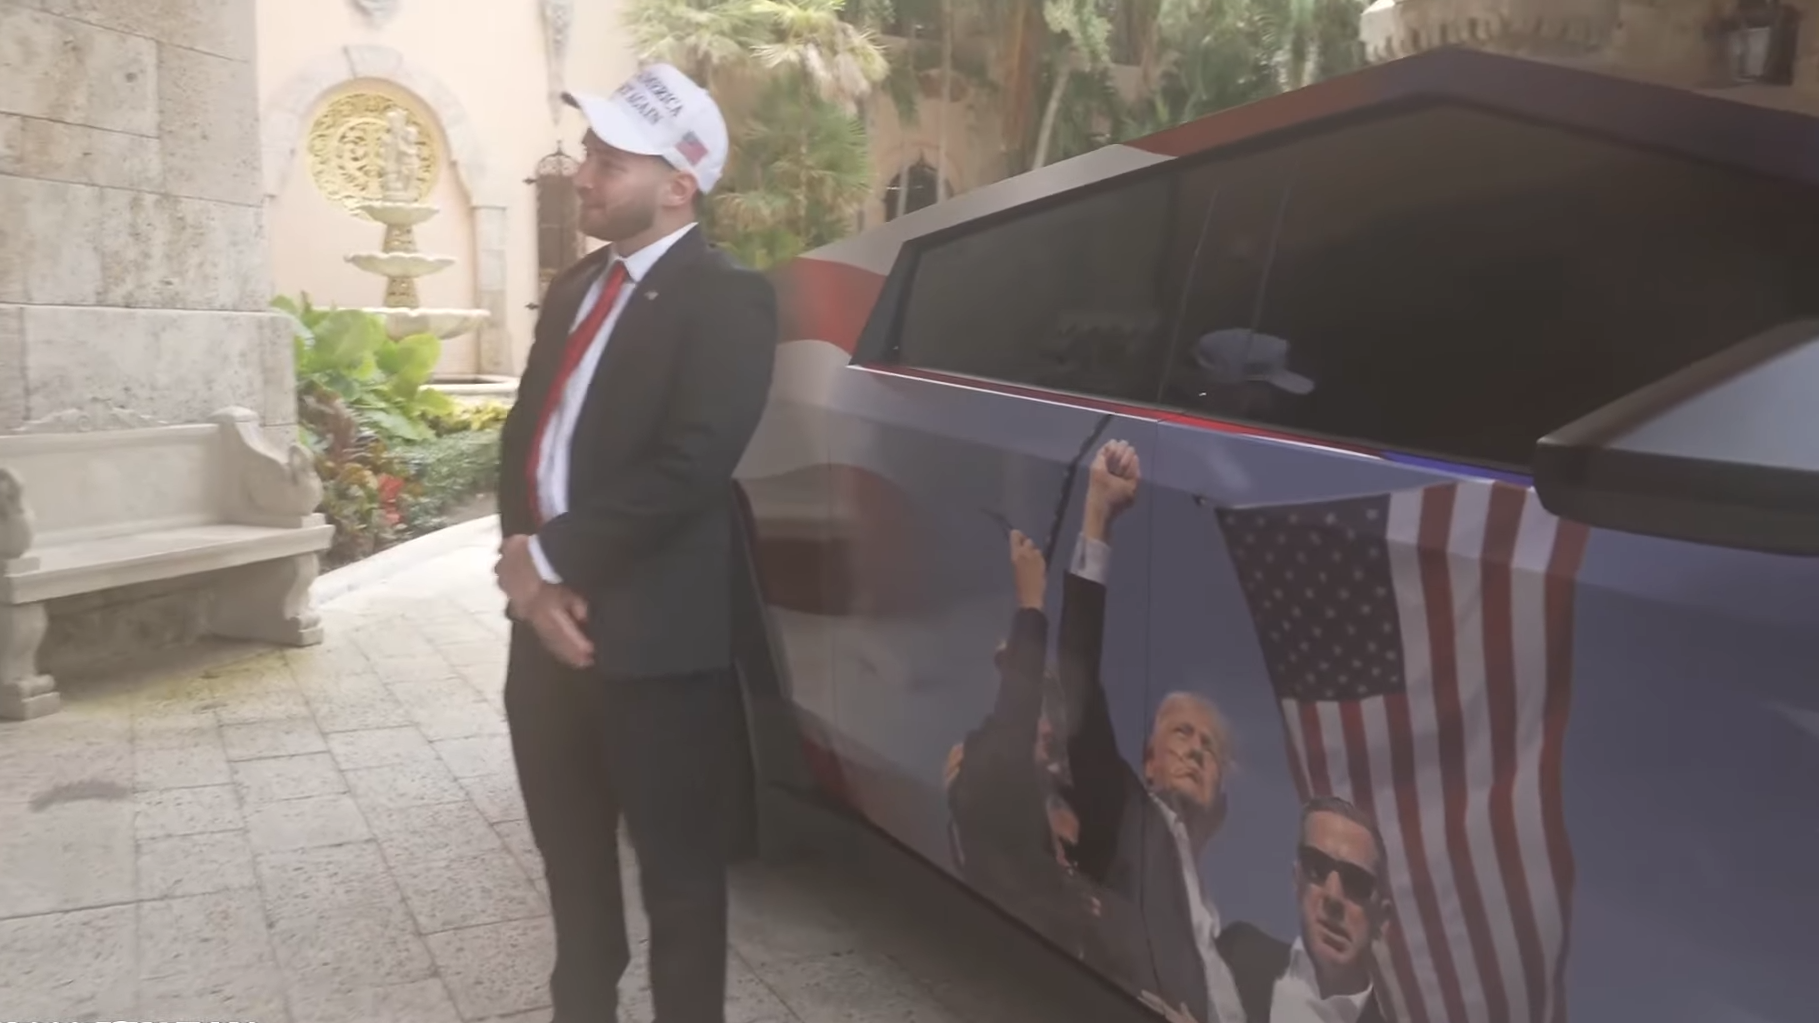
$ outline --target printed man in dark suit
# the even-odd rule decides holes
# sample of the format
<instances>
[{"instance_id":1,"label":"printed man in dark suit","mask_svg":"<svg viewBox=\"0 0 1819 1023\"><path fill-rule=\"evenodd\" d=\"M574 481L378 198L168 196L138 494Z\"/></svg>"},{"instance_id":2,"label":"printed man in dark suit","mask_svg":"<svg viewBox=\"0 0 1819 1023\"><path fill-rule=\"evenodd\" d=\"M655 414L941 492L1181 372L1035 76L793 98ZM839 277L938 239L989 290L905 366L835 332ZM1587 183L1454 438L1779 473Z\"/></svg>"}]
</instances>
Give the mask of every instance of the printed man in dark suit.
<instances>
[{"instance_id":1,"label":"printed man in dark suit","mask_svg":"<svg viewBox=\"0 0 1819 1023\"><path fill-rule=\"evenodd\" d=\"M1374 982L1373 949L1389 920L1388 886L1381 875L1386 859L1380 834L1370 817L1350 802L1334 797L1317 797L1304 804L1293 872L1301 934L1288 944L1247 923L1235 922L1220 935L1219 948L1233 969L1249 1023L1384 1023L1389 1018Z\"/></svg>"},{"instance_id":2,"label":"printed man in dark suit","mask_svg":"<svg viewBox=\"0 0 1819 1023\"><path fill-rule=\"evenodd\" d=\"M550 988L556 1023L599 1023L616 1019L618 982L629 961L616 836L623 815L637 859L651 933L650 974L656 1017L666 1023L724 1023L728 859L742 766L743 708L731 664L732 476L765 406L778 336L775 296L768 282L711 246L695 223L695 205L718 181L727 155L727 127L712 97L671 66L642 69L610 96L568 95L589 126L576 185L583 230L608 244L556 278L548 289L516 403L503 429L499 501L504 538L497 573L514 621L505 697L514 751L532 830L546 865L558 947Z\"/></svg>"},{"instance_id":3,"label":"printed man in dark suit","mask_svg":"<svg viewBox=\"0 0 1819 1023\"><path fill-rule=\"evenodd\" d=\"M1203 1023L1235 1023L1242 1018L1233 978L1215 947L1221 924L1216 906L1205 892L1199 875L1199 856L1224 822L1231 743L1227 724L1213 703L1193 693L1172 693L1159 704L1141 754L1141 774L1124 759L1117 746L1101 671L1111 529L1117 518L1135 501L1141 476L1138 454L1124 441L1110 441L1097 452L1091 465L1081 533L1064 586L1059 639L1059 672L1069 705L1067 753L1071 782L1065 796L1080 820L1075 859L1083 873L1132 905L1141 921L1141 970L1135 982L1148 1001Z\"/></svg>"},{"instance_id":4,"label":"printed man in dark suit","mask_svg":"<svg viewBox=\"0 0 1819 1023\"><path fill-rule=\"evenodd\" d=\"M1048 570L1041 550L1018 530L1009 531L1010 557L1017 603L1008 636L995 657L1000 683L991 713L951 751L945 768L952 855L968 885L1110 980L1133 986L1132 955L1143 945L1130 904L1081 876L1073 861L1080 820L1062 796L1068 769L1058 733L1066 734L1065 705L1055 675L1048 671L1048 619L1044 611Z\"/></svg>"}]
</instances>

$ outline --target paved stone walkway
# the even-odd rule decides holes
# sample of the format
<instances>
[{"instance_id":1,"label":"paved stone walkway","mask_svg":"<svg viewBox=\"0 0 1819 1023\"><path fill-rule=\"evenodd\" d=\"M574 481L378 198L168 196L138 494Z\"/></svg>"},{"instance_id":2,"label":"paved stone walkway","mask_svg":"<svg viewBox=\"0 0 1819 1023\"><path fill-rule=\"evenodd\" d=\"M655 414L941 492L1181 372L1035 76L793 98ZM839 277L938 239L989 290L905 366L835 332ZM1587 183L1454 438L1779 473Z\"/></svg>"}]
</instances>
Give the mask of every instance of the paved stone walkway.
<instances>
[{"instance_id":1,"label":"paved stone walkway","mask_svg":"<svg viewBox=\"0 0 1819 1023\"><path fill-rule=\"evenodd\" d=\"M540 863L524 821L501 708L506 626L490 575L497 534L469 529L458 543L401 573L342 592L322 606L328 641L315 649L278 652L228 645L181 653L182 661L139 665L114 679L66 684L64 712L34 722L0 724L0 1020L237 1020L261 1023L433 1023L545 1021L552 940ZM1079 999L994 962L1005 946L1001 924L928 910L927 879L884 883L814 859L742 868L736 873L730 996L732 1023L996 1023L1083 1018ZM650 1020L641 960L627 977L626 1020ZM643 947L643 919L633 914L633 939Z\"/></svg>"}]
</instances>

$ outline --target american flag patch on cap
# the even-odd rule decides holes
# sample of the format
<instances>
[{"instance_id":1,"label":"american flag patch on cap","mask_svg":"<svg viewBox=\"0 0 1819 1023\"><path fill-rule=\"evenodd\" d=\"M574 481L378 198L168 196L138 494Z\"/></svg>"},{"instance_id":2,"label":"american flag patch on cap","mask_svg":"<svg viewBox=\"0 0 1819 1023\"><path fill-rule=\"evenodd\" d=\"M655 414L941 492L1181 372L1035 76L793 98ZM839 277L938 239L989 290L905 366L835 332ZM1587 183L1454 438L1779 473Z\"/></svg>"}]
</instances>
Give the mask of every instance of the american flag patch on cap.
<instances>
[{"instance_id":1,"label":"american flag patch on cap","mask_svg":"<svg viewBox=\"0 0 1819 1023\"><path fill-rule=\"evenodd\" d=\"M691 164L698 164L707 154L707 147L694 133L688 132L683 135L676 145L677 152Z\"/></svg>"}]
</instances>

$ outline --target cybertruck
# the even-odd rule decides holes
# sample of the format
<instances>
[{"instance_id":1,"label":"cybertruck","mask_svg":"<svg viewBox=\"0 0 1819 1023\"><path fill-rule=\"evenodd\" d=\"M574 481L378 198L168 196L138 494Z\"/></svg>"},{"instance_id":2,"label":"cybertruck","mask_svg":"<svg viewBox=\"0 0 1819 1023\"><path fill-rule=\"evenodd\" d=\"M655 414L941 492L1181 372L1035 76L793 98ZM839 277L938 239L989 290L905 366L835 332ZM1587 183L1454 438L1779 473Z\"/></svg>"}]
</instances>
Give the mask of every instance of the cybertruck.
<instances>
[{"instance_id":1,"label":"cybertruck","mask_svg":"<svg viewBox=\"0 0 1819 1023\"><path fill-rule=\"evenodd\" d=\"M776 271L785 325L770 409L740 469L753 583L743 650L761 789L834 804L889 836L1130 993L1197 1019L1286 1017L1285 998L1350 1000L1342 1018L1441 1023L1808 1021L1819 946L1819 268L1819 123L1797 114L1481 53L1444 49L1373 68L1000 182L805 255Z\"/></svg>"}]
</instances>

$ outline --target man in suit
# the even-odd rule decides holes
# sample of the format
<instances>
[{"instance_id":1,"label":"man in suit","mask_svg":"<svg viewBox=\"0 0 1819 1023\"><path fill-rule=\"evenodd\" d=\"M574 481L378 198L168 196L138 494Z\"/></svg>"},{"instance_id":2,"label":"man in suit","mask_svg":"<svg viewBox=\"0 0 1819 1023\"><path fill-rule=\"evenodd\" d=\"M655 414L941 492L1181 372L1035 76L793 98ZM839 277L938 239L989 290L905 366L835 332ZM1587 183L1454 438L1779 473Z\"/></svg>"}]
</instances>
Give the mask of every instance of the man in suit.
<instances>
[{"instance_id":1,"label":"man in suit","mask_svg":"<svg viewBox=\"0 0 1819 1023\"><path fill-rule=\"evenodd\" d=\"M1388 923L1390 912L1387 887L1381 876L1386 857L1380 834L1373 820L1355 805L1338 797L1317 797L1304 804L1293 872L1301 934L1290 945L1245 922L1232 923L1219 937L1219 948L1230 964L1250 1023L1384 1023L1389 1018L1374 982L1373 949Z\"/></svg>"},{"instance_id":2,"label":"man in suit","mask_svg":"<svg viewBox=\"0 0 1819 1023\"><path fill-rule=\"evenodd\" d=\"M1203 1023L1232 1023L1242 1018L1234 982L1214 943L1221 926L1216 906L1205 894L1198 872L1199 855L1223 823L1231 743L1226 722L1212 702L1191 693L1173 693L1162 700L1143 748L1140 776L1118 751L1104 683L1100 677L1112 524L1135 501L1141 473L1137 453L1124 441L1110 441L1096 453L1090 471L1081 533L1065 583L1058 643L1060 681L1068 699L1070 785L1065 796L1080 820L1075 855L1082 872L1137 908L1145 942L1137 984L1152 1004Z\"/></svg>"},{"instance_id":3,"label":"man in suit","mask_svg":"<svg viewBox=\"0 0 1819 1023\"><path fill-rule=\"evenodd\" d=\"M991 713L950 754L945 782L951 822L950 833L956 864L973 888L1021 916L1054 911L1064 842L1068 844L1059 807L1051 807L1063 764L1054 746L1049 714L1044 713L1052 680L1046 671L1048 622L1042 607L1047 574L1041 551L1021 531L1009 533L1010 558L1018 603L1007 638L994 659L1001 680Z\"/></svg>"},{"instance_id":4,"label":"man in suit","mask_svg":"<svg viewBox=\"0 0 1819 1023\"><path fill-rule=\"evenodd\" d=\"M775 296L768 281L711 247L694 221L695 204L718 181L727 153L727 126L710 95L671 66L644 68L610 96L568 95L589 126L575 183L584 231L609 243L550 283L516 404L504 426L499 497L504 538L497 573L514 621L504 700L530 825L545 862L558 945L551 990L555 1023L611 1023L616 1017L618 982L629 961L616 838L622 814L637 858L651 935L650 973L656 1018L663 1023L723 1023L727 916L726 868L743 761L743 707L730 662L735 469L765 406L778 334Z\"/></svg>"},{"instance_id":5,"label":"man in suit","mask_svg":"<svg viewBox=\"0 0 1819 1023\"><path fill-rule=\"evenodd\" d=\"M950 752L945 773L950 819L951 852L968 885L1106 977L1127 987L1136 987L1128 960L1143 944L1129 904L1080 875L1072 859L1080 822L1061 794L1067 771L1056 732L1066 730L1058 679L1048 671L1048 621L1043 608L1048 572L1042 551L1019 530L1009 531L1010 557L1017 603L1008 635L995 660L1001 682L991 713Z\"/></svg>"}]
</instances>

